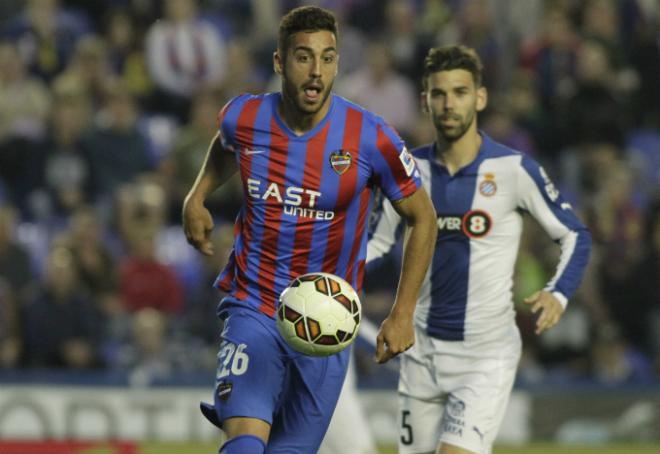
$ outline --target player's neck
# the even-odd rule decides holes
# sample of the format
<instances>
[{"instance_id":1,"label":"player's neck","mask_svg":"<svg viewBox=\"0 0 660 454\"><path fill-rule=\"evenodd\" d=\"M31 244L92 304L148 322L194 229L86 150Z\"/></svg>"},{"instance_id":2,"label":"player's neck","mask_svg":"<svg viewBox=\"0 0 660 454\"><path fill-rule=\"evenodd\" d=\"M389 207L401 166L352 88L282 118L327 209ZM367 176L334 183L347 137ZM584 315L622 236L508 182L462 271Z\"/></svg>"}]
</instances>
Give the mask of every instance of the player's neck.
<instances>
[{"instance_id":1,"label":"player's neck","mask_svg":"<svg viewBox=\"0 0 660 454\"><path fill-rule=\"evenodd\" d=\"M296 106L294 101L282 95L277 107L279 116L292 132L299 136L304 134L310 131L324 119L329 110L331 103L332 94L330 94L320 109L314 113L309 113L303 112Z\"/></svg>"},{"instance_id":2,"label":"player's neck","mask_svg":"<svg viewBox=\"0 0 660 454\"><path fill-rule=\"evenodd\" d=\"M467 131L462 137L455 141L445 141L438 133L435 148L435 160L446 167L450 175L453 175L461 169L472 163L478 154L483 139L475 127Z\"/></svg>"}]
</instances>

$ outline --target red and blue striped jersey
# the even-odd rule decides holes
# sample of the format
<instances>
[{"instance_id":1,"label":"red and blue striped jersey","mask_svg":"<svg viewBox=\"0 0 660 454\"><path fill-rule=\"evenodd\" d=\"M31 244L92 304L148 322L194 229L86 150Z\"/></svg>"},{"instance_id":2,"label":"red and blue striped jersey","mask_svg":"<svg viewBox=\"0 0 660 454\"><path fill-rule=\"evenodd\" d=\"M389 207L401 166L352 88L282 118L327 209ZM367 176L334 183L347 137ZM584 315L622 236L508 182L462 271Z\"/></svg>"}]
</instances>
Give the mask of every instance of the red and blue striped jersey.
<instances>
[{"instance_id":1,"label":"red and blue striped jersey","mask_svg":"<svg viewBox=\"0 0 660 454\"><path fill-rule=\"evenodd\" d=\"M359 292L362 286L366 254L367 224L371 210L373 189L379 186L389 199L395 201L413 194L422 184L414 161L398 135L382 118L332 93L328 113L322 121L303 135L295 135L276 113L281 93L269 93L258 95L241 95L231 100L219 113L219 131L224 150L234 154L240 173L245 200L236 220L234 246L227 265L217 278L215 285L228 294L226 301L250 305L273 317L279 295L294 277L309 272L329 272L344 278Z\"/></svg>"}]
</instances>

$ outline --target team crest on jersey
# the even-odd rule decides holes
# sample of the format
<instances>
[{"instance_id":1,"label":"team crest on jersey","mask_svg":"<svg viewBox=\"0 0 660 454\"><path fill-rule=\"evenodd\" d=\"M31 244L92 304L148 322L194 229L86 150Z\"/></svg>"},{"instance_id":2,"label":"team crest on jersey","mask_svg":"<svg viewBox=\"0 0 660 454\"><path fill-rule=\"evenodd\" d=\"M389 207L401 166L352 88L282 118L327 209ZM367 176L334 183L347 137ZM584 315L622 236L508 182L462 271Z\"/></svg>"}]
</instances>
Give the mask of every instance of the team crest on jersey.
<instances>
[{"instance_id":1,"label":"team crest on jersey","mask_svg":"<svg viewBox=\"0 0 660 454\"><path fill-rule=\"evenodd\" d=\"M221 401L226 402L229 398L233 389L233 384L232 382L228 382L224 381L226 382L221 382L217 387L217 393L218 397Z\"/></svg>"},{"instance_id":2,"label":"team crest on jersey","mask_svg":"<svg viewBox=\"0 0 660 454\"><path fill-rule=\"evenodd\" d=\"M415 169L415 162L413 157L408 151L406 147L404 146L399 156L400 161L403 165L406 172L406 175L410 177Z\"/></svg>"},{"instance_id":3,"label":"team crest on jersey","mask_svg":"<svg viewBox=\"0 0 660 454\"><path fill-rule=\"evenodd\" d=\"M484 177L484 181L479 184L479 190L480 194L486 197L494 196L497 190L497 186L494 180L494 174L490 173L486 173Z\"/></svg>"},{"instance_id":4,"label":"team crest on jersey","mask_svg":"<svg viewBox=\"0 0 660 454\"><path fill-rule=\"evenodd\" d=\"M345 150L336 150L330 154L330 163L333 169L338 175L342 175L349 169L352 162L352 158L349 152Z\"/></svg>"}]
</instances>

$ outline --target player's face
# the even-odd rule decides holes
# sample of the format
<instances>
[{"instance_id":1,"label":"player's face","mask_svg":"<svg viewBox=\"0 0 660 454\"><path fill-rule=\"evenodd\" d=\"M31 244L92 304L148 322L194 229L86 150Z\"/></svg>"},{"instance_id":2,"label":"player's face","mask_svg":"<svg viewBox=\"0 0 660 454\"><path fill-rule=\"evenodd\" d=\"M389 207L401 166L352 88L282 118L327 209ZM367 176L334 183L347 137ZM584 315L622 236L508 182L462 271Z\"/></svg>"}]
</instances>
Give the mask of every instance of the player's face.
<instances>
[{"instance_id":1,"label":"player's face","mask_svg":"<svg viewBox=\"0 0 660 454\"><path fill-rule=\"evenodd\" d=\"M442 71L430 74L427 80L428 84L426 91L422 93L422 100L425 110L430 114L438 135L448 142L454 142L462 137L469 131L476 132L476 113L484 109L487 101L487 95L485 87L476 87L471 72L461 69Z\"/></svg>"},{"instance_id":2,"label":"player's face","mask_svg":"<svg viewBox=\"0 0 660 454\"><path fill-rule=\"evenodd\" d=\"M335 35L329 31L322 30L311 32L299 32L292 35L289 39L288 47L284 58L277 53L275 55L275 69L282 77L282 87L283 95L296 106L299 111L304 114L314 114L320 111L326 104L338 71L338 57L336 39Z\"/></svg>"}]
</instances>

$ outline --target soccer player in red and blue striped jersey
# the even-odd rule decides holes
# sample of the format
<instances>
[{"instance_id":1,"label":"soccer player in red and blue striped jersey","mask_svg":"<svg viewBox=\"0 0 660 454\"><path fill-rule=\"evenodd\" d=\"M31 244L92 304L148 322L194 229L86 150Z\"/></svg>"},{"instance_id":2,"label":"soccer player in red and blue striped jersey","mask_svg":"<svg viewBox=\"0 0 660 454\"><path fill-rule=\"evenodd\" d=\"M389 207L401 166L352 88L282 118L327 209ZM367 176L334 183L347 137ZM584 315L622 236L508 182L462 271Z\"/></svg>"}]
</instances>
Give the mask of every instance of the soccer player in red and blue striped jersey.
<instances>
[{"instance_id":1,"label":"soccer player in red and blue striped jersey","mask_svg":"<svg viewBox=\"0 0 660 454\"><path fill-rule=\"evenodd\" d=\"M289 12L281 21L278 48L274 55L274 69L282 78L282 92L257 95L240 95L231 100L219 113L219 130L196 181L182 208L184 228L190 243L206 254L213 254L208 236L213 227L212 217L203 204L205 197L239 171L246 200L236 219L234 248L228 263L215 284L229 295L219 305L219 314L225 321L220 349L213 407L203 405L204 415L223 428L228 437L220 453L267 452L316 452L328 425L345 375L349 350L324 358L304 356L292 350L276 332L274 316L278 296L294 277L309 272L329 272L342 277L361 291L366 251L366 226L371 208L373 190L379 187L409 224L399 287L392 311L379 330L376 360L383 363L414 344L412 316L420 285L429 264L436 233L434 209L426 192L420 189L420 176L400 137L379 117L331 92L338 65L336 20L330 12L316 7L300 7Z\"/></svg>"}]
</instances>

